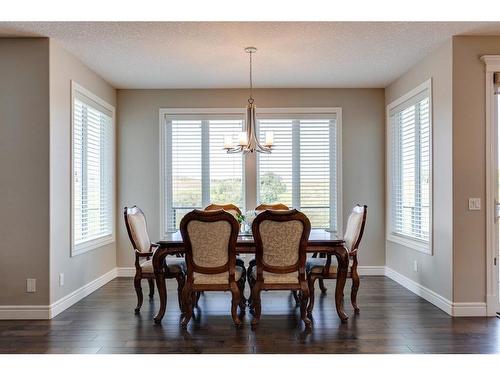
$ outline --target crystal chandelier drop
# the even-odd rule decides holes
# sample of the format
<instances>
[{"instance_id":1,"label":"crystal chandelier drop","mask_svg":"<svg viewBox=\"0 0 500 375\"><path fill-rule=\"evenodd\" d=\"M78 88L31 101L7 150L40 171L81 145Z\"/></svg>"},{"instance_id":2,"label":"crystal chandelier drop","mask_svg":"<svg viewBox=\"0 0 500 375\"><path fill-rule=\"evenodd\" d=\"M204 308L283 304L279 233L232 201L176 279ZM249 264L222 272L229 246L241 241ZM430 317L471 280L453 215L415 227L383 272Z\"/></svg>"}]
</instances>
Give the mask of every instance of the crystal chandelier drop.
<instances>
[{"instance_id":1,"label":"crystal chandelier drop","mask_svg":"<svg viewBox=\"0 0 500 375\"><path fill-rule=\"evenodd\" d=\"M254 47L245 47L245 52L249 53L249 61L250 95L248 99L248 103L246 113L246 120L245 122L246 130L242 132L239 137L239 145L235 147L232 143L232 139L230 135L224 136L224 149L229 153L246 153L250 152L271 153L271 149L273 144L273 132L266 132L265 143L263 146L259 141L256 132L256 114L255 116L256 107L254 103L253 93L252 70L252 54L258 50Z\"/></svg>"}]
</instances>

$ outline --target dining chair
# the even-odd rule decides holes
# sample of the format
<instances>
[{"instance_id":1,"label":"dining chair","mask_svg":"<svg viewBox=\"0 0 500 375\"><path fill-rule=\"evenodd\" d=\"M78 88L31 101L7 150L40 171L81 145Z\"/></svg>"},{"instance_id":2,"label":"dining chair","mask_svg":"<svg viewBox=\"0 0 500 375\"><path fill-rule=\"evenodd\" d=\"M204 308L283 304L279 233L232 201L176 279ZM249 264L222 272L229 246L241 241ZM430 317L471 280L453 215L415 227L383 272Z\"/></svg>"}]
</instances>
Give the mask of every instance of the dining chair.
<instances>
[{"instance_id":1,"label":"dining chair","mask_svg":"<svg viewBox=\"0 0 500 375\"><path fill-rule=\"evenodd\" d=\"M159 246L151 242L148 233L146 219L142 210L138 206L124 207L124 218L127 232L135 253L135 265L136 271L134 279L134 285L137 297L137 306L134 313L139 313L143 302L143 298L141 282L144 278L148 280L150 290L149 295L150 299L153 299L154 291L154 281L155 277L152 262L152 256ZM183 258L171 258L167 257L164 264L165 274L165 278L170 279L176 278L178 285L178 298L179 308L182 309L180 295L184 284L186 265Z\"/></svg>"},{"instance_id":2,"label":"dining chair","mask_svg":"<svg viewBox=\"0 0 500 375\"><path fill-rule=\"evenodd\" d=\"M252 270L250 281L252 300L251 311L255 314L251 324L254 329L258 324L261 316L261 290L285 290L300 291L300 304L301 318L308 329L312 324L306 313L306 307L309 295L305 269L307 243L311 228L310 221L304 213L294 210L267 210L261 213L254 219L252 227L256 248L256 265Z\"/></svg>"},{"instance_id":3,"label":"dining chair","mask_svg":"<svg viewBox=\"0 0 500 375\"><path fill-rule=\"evenodd\" d=\"M367 210L367 205L357 205L353 208L348 220L346 230L344 236L345 246L349 255L349 267L347 277L352 279L351 298L351 302L355 312L359 312L359 308L357 305L357 294L360 283L360 279L357 270L358 261L357 256L359 247L363 234L366 222ZM317 279L321 280L326 279L337 279L337 264L331 264L331 253L324 258L308 258L306 266L310 297L309 298L309 304L307 309L309 317L311 315L314 307L314 284Z\"/></svg>"},{"instance_id":4,"label":"dining chair","mask_svg":"<svg viewBox=\"0 0 500 375\"><path fill-rule=\"evenodd\" d=\"M221 209L230 213L231 214L238 220L238 215L242 215L242 213L239 207L235 205L230 203L228 204L218 204L212 203L205 207L205 211L214 211L221 210ZM236 262L237 265L241 267L245 268L245 263L244 259L237 255ZM199 298L200 298L201 292L197 293L197 297L195 303L195 307L196 305L197 307Z\"/></svg>"},{"instance_id":5,"label":"dining chair","mask_svg":"<svg viewBox=\"0 0 500 375\"><path fill-rule=\"evenodd\" d=\"M281 203L269 204L264 204L262 203L256 207L255 210L256 211L274 210L289 210L289 207L286 205ZM247 270L247 278L251 277L252 269L255 267L256 263L255 258L254 258L249 261L249 266ZM293 296L297 305L300 303L297 295L296 291L293 291ZM251 303L251 295L248 302L250 305ZM250 280L248 280L248 281L250 285Z\"/></svg>"},{"instance_id":6,"label":"dining chair","mask_svg":"<svg viewBox=\"0 0 500 375\"><path fill-rule=\"evenodd\" d=\"M240 314L243 315L245 311L245 305L241 298L245 282L245 268L236 264L236 246L239 229L239 225L234 216L224 210L210 211L194 210L184 216L180 224L180 230L184 244L187 269L187 276L182 295L182 304L184 308L184 315L181 325L186 328L192 316L195 301L197 292L208 291L230 291L232 295L231 312L234 323L237 327L241 326L241 320L237 313L238 305L240 309Z\"/></svg>"}]
</instances>

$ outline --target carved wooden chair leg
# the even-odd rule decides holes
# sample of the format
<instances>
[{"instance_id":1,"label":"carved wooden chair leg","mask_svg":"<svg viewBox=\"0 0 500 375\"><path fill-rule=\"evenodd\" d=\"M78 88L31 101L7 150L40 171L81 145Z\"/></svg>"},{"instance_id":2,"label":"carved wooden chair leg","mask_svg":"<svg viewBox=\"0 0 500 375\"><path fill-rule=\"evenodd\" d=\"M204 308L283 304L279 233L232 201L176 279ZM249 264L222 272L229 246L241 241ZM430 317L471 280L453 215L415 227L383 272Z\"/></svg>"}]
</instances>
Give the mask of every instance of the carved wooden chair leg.
<instances>
[{"instance_id":1,"label":"carved wooden chair leg","mask_svg":"<svg viewBox=\"0 0 500 375\"><path fill-rule=\"evenodd\" d=\"M250 290L251 292L249 297L247 303L249 307L249 311L253 314L254 313L253 300L253 290L255 285L255 281L251 275L249 276L248 277L248 284L249 282Z\"/></svg>"},{"instance_id":2,"label":"carved wooden chair leg","mask_svg":"<svg viewBox=\"0 0 500 375\"><path fill-rule=\"evenodd\" d=\"M195 297L194 307L199 307L198 302L201 296L201 292L196 292Z\"/></svg>"},{"instance_id":3,"label":"carved wooden chair leg","mask_svg":"<svg viewBox=\"0 0 500 375\"><path fill-rule=\"evenodd\" d=\"M239 304L240 310L240 317L242 317L245 315L246 309L246 300L244 296L245 282L246 279L243 277L242 276L238 282L238 287L240 294L240 300Z\"/></svg>"},{"instance_id":4,"label":"carved wooden chair leg","mask_svg":"<svg viewBox=\"0 0 500 375\"><path fill-rule=\"evenodd\" d=\"M134 279L134 285L137 297L137 307L135 308L135 312L136 314L140 312L140 309L142 305L143 301L143 297L141 285L141 277L137 275L136 275Z\"/></svg>"},{"instance_id":5,"label":"carved wooden chair leg","mask_svg":"<svg viewBox=\"0 0 500 375\"><path fill-rule=\"evenodd\" d=\"M311 321L307 316L307 305L309 298L309 293L310 295L309 289L307 283L305 280L300 282L301 290L300 297L300 305L301 317L307 329L311 327Z\"/></svg>"},{"instance_id":6,"label":"carved wooden chair leg","mask_svg":"<svg viewBox=\"0 0 500 375\"><path fill-rule=\"evenodd\" d=\"M238 307L240 303L241 297L240 291L237 284L235 284L237 283L231 284L231 292L232 296L231 307L231 312L232 318L234 323L237 328L240 328L242 324L237 312Z\"/></svg>"},{"instance_id":7,"label":"carved wooden chair leg","mask_svg":"<svg viewBox=\"0 0 500 375\"><path fill-rule=\"evenodd\" d=\"M241 285L241 287L239 287L241 295L241 301L243 306L246 306L247 302L247 300L244 294L245 285L247 277L246 274L246 269L243 269L243 273L238 282L239 283L238 285L242 284Z\"/></svg>"},{"instance_id":8,"label":"carved wooden chair leg","mask_svg":"<svg viewBox=\"0 0 500 375\"><path fill-rule=\"evenodd\" d=\"M354 269L351 269L352 282L351 295L351 303L356 313L359 313L359 308L357 305L357 293L359 288L360 280L359 275L357 271L357 268L352 268Z\"/></svg>"},{"instance_id":9,"label":"carved wooden chair leg","mask_svg":"<svg viewBox=\"0 0 500 375\"><path fill-rule=\"evenodd\" d=\"M308 278L309 299L309 301L307 309L307 313L309 317L312 317L313 308L314 308L315 297L314 284L316 279L314 277L310 276Z\"/></svg>"},{"instance_id":10,"label":"carved wooden chair leg","mask_svg":"<svg viewBox=\"0 0 500 375\"><path fill-rule=\"evenodd\" d=\"M253 312L254 317L252 320L251 325L253 329L256 328L260 320L261 314L261 298L260 296L261 292L262 282L256 282L252 290Z\"/></svg>"},{"instance_id":11,"label":"carved wooden chair leg","mask_svg":"<svg viewBox=\"0 0 500 375\"><path fill-rule=\"evenodd\" d=\"M324 284L324 280L323 278L319 278L319 286L322 293L325 294L327 291L327 289Z\"/></svg>"},{"instance_id":12,"label":"carved wooden chair leg","mask_svg":"<svg viewBox=\"0 0 500 375\"><path fill-rule=\"evenodd\" d=\"M185 277L184 275L180 275L176 277L176 278L178 286L177 289L178 302L179 308L181 311L181 315L184 315L184 310L183 305L182 294L185 282Z\"/></svg>"},{"instance_id":13,"label":"carved wooden chair leg","mask_svg":"<svg viewBox=\"0 0 500 375\"><path fill-rule=\"evenodd\" d=\"M154 279L148 279L149 287L149 298L152 299L153 299L154 295Z\"/></svg>"},{"instance_id":14,"label":"carved wooden chair leg","mask_svg":"<svg viewBox=\"0 0 500 375\"><path fill-rule=\"evenodd\" d=\"M192 294L191 287L192 286L187 283L186 283L183 289L182 296L182 304L184 307L184 316L181 323L181 327L185 329L186 329L188 324L191 319L193 312L193 307Z\"/></svg>"}]
</instances>

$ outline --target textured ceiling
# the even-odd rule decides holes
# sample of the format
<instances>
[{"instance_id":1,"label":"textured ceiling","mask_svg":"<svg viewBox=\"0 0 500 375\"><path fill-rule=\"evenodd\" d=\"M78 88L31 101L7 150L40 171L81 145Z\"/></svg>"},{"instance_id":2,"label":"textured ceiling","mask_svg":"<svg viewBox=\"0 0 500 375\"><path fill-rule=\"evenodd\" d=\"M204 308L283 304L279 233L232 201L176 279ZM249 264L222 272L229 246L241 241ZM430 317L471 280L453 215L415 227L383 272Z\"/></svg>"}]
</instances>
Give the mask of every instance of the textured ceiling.
<instances>
[{"instance_id":1,"label":"textured ceiling","mask_svg":"<svg viewBox=\"0 0 500 375\"><path fill-rule=\"evenodd\" d=\"M500 23L457 22L268 22L60 22L0 22L0 36L46 36L54 39L92 69L117 88L239 88L248 86L248 55L242 50L247 46L256 46L258 51L254 58L254 83L256 87L384 87L437 47L454 35L465 34L500 34Z\"/></svg>"}]
</instances>

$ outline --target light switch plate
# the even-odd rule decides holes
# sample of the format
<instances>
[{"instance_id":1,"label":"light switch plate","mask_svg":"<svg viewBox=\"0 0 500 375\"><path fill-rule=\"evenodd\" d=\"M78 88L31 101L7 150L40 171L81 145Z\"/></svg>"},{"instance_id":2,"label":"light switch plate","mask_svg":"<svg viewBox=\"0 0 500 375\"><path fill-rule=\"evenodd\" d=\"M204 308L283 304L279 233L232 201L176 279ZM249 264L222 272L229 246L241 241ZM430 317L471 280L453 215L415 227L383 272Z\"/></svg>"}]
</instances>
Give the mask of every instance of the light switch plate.
<instances>
[{"instance_id":1,"label":"light switch plate","mask_svg":"<svg viewBox=\"0 0 500 375\"><path fill-rule=\"evenodd\" d=\"M481 210L481 198L469 198L468 201L469 210Z\"/></svg>"},{"instance_id":2,"label":"light switch plate","mask_svg":"<svg viewBox=\"0 0 500 375\"><path fill-rule=\"evenodd\" d=\"M36 291L36 279L27 279L27 292L30 293L35 293Z\"/></svg>"}]
</instances>

